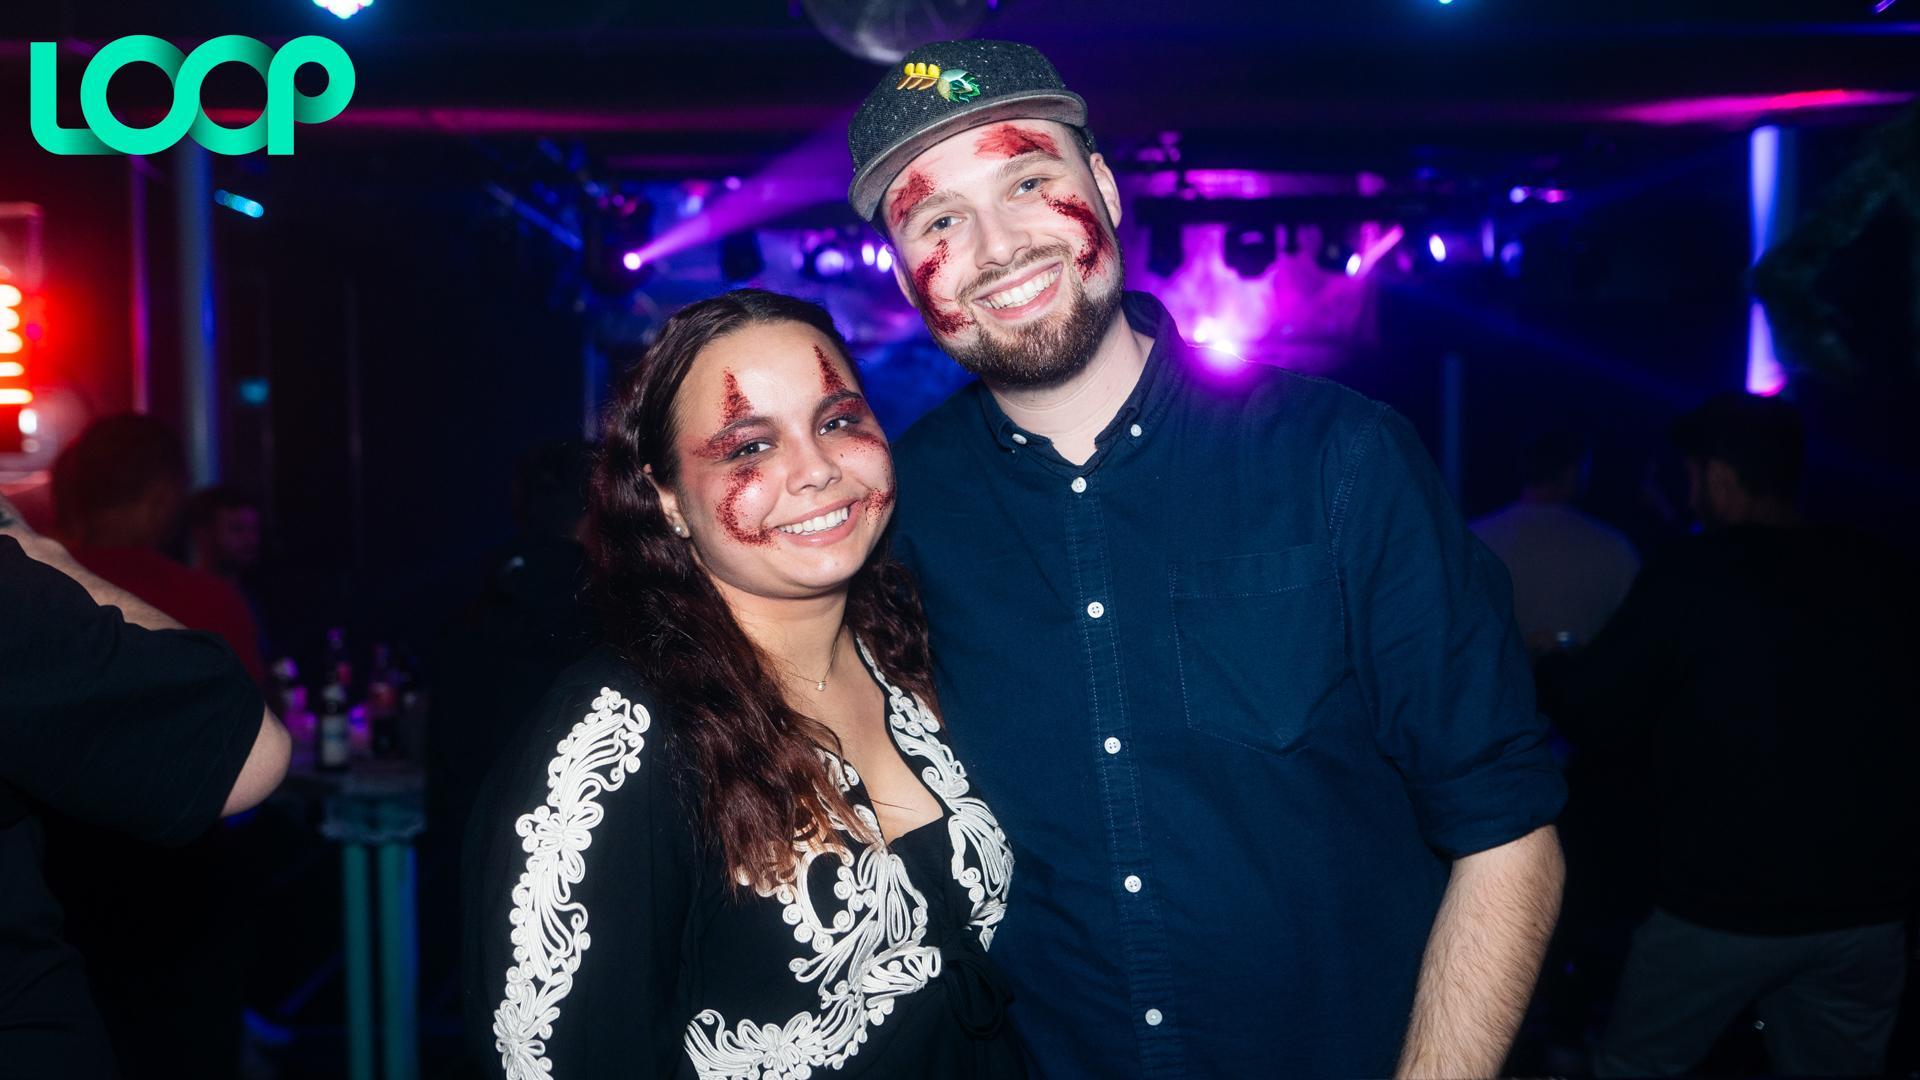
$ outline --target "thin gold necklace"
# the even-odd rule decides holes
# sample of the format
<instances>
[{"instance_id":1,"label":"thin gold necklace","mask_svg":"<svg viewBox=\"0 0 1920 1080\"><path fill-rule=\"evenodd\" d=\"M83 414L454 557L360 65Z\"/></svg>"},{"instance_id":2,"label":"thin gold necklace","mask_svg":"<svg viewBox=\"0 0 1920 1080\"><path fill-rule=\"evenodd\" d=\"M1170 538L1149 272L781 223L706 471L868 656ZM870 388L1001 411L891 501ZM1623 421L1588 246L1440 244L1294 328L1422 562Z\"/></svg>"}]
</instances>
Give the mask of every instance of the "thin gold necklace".
<instances>
[{"instance_id":1,"label":"thin gold necklace","mask_svg":"<svg viewBox=\"0 0 1920 1080\"><path fill-rule=\"evenodd\" d=\"M816 680L809 678L795 670L791 672L804 680L814 684L817 692L825 692L828 679L831 675L837 661L838 651L838 641L836 637L826 673Z\"/></svg>"}]
</instances>

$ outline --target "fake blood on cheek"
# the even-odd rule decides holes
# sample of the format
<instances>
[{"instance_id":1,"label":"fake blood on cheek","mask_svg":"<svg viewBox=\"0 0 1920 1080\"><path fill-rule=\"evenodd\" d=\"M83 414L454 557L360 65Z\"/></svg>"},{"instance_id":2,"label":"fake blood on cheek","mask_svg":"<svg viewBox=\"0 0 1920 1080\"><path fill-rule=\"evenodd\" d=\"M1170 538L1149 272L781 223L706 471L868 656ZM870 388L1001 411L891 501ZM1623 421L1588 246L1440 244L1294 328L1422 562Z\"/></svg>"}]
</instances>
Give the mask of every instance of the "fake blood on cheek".
<instances>
[{"instance_id":1,"label":"fake blood on cheek","mask_svg":"<svg viewBox=\"0 0 1920 1080\"><path fill-rule=\"evenodd\" d=\"M1077 257L1076 262L1084 280L1091 277L1100 267L1110 248L1107 236L1098 218L1090 207L1076 196L1049 197L1046 204L1057 213L1072 220L1081 227L1087 239L1087 245Z\"/></svg>"},{"instance_id":2,"label":"fake blood on cheek","mask_svg":"<svg viewBox=\"0 0 1920 1080\"><path fill-rule=\"evenodd\" d=\"M726 494L719 506L717 513L721 524L727 535L737 542L748 546L765 546L772 543L772 529L747 530L742 524L738 504L749 488L760 480L760 471L756 465L746 465L728 478Z\"/></svg>"},{"instance_id":3,"label":"fake blood on cheek","mask_svg":"<svg viewBox=\"0 0 1920 1080\"><path fill-rule=\"evenodd\" d=\"M931 285L934 278L945 265L949 251L947 242L943 240L936 244L932 254L914 269L913 278L916 292L924 306L926 319L930 327L936 334L953 335L965 327L970 321L963 312L944 309L931 293Z\"/></svg>"}]
</instances>

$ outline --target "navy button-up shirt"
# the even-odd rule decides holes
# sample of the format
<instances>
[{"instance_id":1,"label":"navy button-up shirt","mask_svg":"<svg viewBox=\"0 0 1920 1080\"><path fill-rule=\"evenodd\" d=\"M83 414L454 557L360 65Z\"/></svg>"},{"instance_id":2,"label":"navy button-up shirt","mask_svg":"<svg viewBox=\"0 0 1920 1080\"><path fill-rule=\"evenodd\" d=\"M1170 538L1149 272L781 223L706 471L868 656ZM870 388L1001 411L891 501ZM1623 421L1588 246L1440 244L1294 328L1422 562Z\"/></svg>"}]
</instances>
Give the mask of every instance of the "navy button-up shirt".
<instances>
[{"instance_id":1,"label":"navy button-up shirt","mask_svg":"<svg viewBox=\"0 0 1920 1080\"><path fill-rule=\"evenodd\" d=\"M1545 745L1503 568L1466 529L1413 430L1397 413L1331 383L1252 364L1224 374L1199 361L1155 299L1128 293L1125 317L1155 342L1140 381L1083 466L1066 461L1043 436L1019 429L976 382L921 420L897 445L896 553L917 573L930 620L939 694L954 744L1015 844L1017 874L992 955L1015 985L1014 1015L1041 1077L1202 1077L1387 1075L1400 1052L1423 951L1454 858L1500 845L1553 820L1565 791Z\"/></svg>"}]
</instances>

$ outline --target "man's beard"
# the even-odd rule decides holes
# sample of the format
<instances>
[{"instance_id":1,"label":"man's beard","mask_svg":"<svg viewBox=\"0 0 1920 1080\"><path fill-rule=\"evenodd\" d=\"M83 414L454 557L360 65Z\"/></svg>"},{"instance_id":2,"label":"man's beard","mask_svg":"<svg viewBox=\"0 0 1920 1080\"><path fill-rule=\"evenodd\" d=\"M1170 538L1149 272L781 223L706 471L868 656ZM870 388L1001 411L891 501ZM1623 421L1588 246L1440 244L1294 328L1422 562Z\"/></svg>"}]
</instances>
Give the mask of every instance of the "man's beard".
<instances>
[{"instance_id":1,"label":"man's beard","mask_svg":"<svg viewBox=\"0 0 1920 1080\"><path fill-rule=\"evenodd\" d=\"M1117 252L1112 259L1116 275L1103 296L1092 296L1077 277L1073 252L1064 246L1051 253L1042 252L1030 263L1050 257L1060 258L1061 288L1071 290L1065 317L993 332L978 323L974 340L966 344L940 342L947 353L965 369L995 387L1027 389L1058 385L1088 367L1120 307L1123 285Z\"/></svg>"}]
</instances>

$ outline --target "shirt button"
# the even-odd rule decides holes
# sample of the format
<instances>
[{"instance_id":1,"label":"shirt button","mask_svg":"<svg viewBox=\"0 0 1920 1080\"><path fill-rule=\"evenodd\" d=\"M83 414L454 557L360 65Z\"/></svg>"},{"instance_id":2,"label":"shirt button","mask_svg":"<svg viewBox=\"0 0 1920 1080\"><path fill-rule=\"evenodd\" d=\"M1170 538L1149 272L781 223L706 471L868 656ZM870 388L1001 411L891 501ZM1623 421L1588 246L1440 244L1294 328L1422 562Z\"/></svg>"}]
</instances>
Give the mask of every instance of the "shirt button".
<instances>
[{"instance_id":1,"label":"shirt button","mask_svg":"<svg viewBox=\"0 0 1920 1080\"><path fill-rule=\"evenodd\" d=\"M1131 436L1137 438L1142 435L1142 428L1138 423L1131 425L1129 431Z\"/></svg>"},{"instance_id":2,"label":"shirt button","mask_svg":"<svg viewBox=\"0 0 1920 1080\"><path fill-rule=\"evenodd\" d=\"M1028 441L1026 437L1020 433L1016 432L1011 434L1012 441L1019 445L1026 445Z\"/></svg>"},{"instance_id":3,"label":"shirt button","mask_svg":"<svg viewBox=\"0 0 1920 1080\"><path fill-rule=\"evenodd\" d=\"M1108 754L1118 754L1122 747L1121 741L1116 737L1108 737L1104 742L1104 748Z\"/></svg>"},{"instance_id":4,"label":"shirt button","mask_svg":"<svg viewBox=\"0 0 1920 1080\"><path fill-rule=\"evenodd\" d=\"M1123 884L1126 890L1131 893L1136 893L1140 892L1143 886L1142 879L1136 875L1129 875L1124 879Z\"/></svg>"},{"instance_id":5,"label":"shirt button","mask_svg":"<svg viewBox=\"0 0 1920 1080\"><path fill-rule=\"evenodd\" d=\"M1157 1026L1162 1023L1164 1017L1160 1010L1156 1009L1148 1009L1144 1015L1144 1019L1149 1026Z\"/></svg>"},{"instance_id":6,"label":"shirt button","mask_svg":"<svg viewBox=\"0 0 1920 1080\"><path fill-rule=\"evenodd\" d=\"M1087 605L1086 611L1089 617L1095 619L1101 618L1104 614L1106 609L1102 603L1097 600Z\"/></svg>"},{"instance_id":7,"label":"shirt button","mask_svg":"<svg viewBox=\"0 0 1920 1080\"><path fill-rule=\"evenodd\" d=\"M1087 483L1084 477L1076 477L1070 484L1071 490L1076 493L1083 493L1087 487Z\"/></svg>"}]
</instances>

